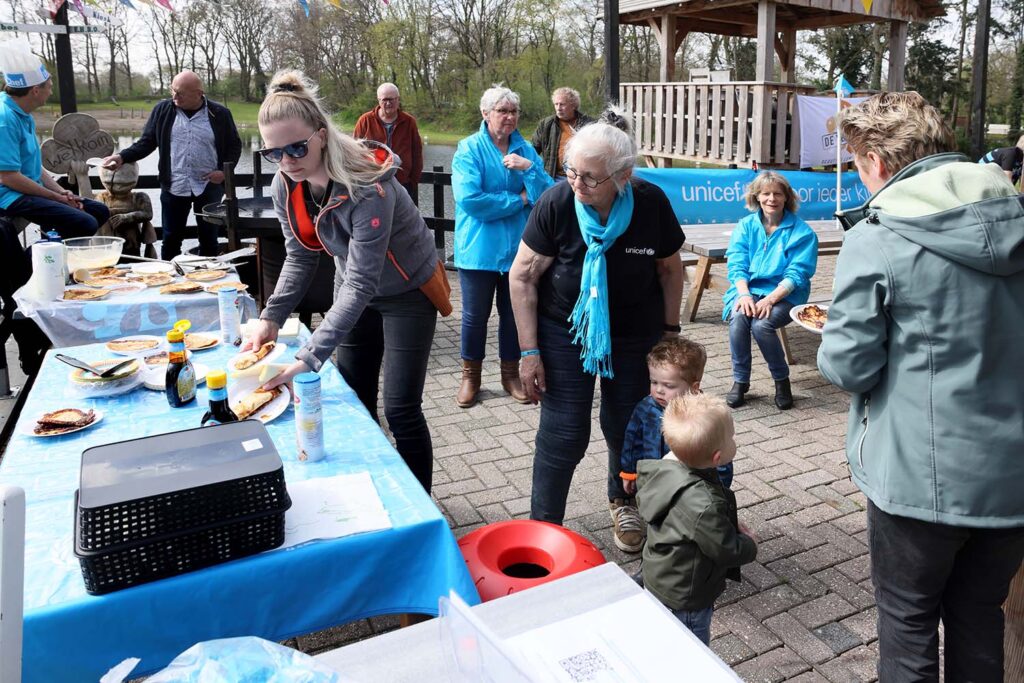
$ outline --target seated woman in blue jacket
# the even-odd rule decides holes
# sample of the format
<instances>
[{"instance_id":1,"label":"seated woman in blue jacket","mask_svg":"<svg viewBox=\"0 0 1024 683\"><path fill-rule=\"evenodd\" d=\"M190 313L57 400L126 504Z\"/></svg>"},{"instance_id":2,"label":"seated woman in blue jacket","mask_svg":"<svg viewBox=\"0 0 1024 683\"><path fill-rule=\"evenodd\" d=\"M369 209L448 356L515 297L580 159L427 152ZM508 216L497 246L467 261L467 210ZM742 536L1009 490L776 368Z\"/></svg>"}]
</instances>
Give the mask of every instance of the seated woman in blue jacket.
<instances>
[{"instance_id":1,"label":"seated woman in blue jacket","mask_svg":"<svg viewBox=\"0 0 1024 683\"><path fill-rule=\"evenodd\" d=\"M498 316L498 344L502 388L521 404L529 402L520 382L518 369L520 354L517 331L510 301L508 275L532 206L553 181L544 170L542 158L517 130L520 111L519 94L501 86L495 86L485 91L480 101L482 122L478 132L460 141L452 163L452 188L456 206L455 219L454 256L462 293L461 357L463 361L462 380L456 399L459 407L468 408L475 404L480 387L488 321L496 293Z\"/></svg>"},{"instance_id":2,"label":"seated woman in blue jacket","mask_svg":"<svg viewBox=\"0 0 1024 683\"><path fill-rule=\"evenodd\" d=\"M759 174L747 189L745 200L748 209L756 211L739 222L732 234L727 253L728 278L731 286L724 296L723 319L728 320L734 384L725 398L729 406L735 408L744 404L744 396L750 386L751 360L751 335L758 344L775 384L775 404L781 410L788 410L793 404L788 365L782 345L776 333L778 329L790 323L790 308L808 301L810 281L816 270L818 247L818 238L808 224L796 216L798 200L787 180L779 174L770 171Z\"/></svg>"}]
</instances>

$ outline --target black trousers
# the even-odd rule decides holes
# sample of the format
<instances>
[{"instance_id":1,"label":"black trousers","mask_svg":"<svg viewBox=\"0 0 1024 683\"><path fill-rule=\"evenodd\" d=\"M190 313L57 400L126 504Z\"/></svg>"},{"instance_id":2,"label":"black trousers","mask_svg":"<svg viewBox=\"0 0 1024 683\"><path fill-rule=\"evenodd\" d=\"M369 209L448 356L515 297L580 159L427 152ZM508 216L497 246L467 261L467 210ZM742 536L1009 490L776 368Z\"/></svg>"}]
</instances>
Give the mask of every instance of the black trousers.
<instances>
[{"instance_id":1,"label":"black trousers","mask_svg":"<svg viewBox=\"0 0 1024 683\"><path fill-rule=\"evenodd\" d=\"M938 625L941 618L944 628L945 678L946 682L1003 683L1003 653L1004 619L1002 609L1011 581L1024 559L1024 528L996 529L960 527L926 522L888 514L869 502L868 525L871 564L878 614L879 654L879 683L937 682L939 678Z\"/></svg>"},{"instance_id":2,"label":"black trousers","mask_svg":"<svg viewBox=\"0 0 1024 683\"><path fill-rule=\"evenodd\" d=\"M343 337L336 354L338 369L373 418L377 419L379 381L382 365L384 416L396 443L396 449L417 479L429 494L431 488L433 464L432 440L422 407L422 399L438 311L422 292L417 289L399 295L374 298L364 311L354 327Z\"/></svg>"}]
</instances>

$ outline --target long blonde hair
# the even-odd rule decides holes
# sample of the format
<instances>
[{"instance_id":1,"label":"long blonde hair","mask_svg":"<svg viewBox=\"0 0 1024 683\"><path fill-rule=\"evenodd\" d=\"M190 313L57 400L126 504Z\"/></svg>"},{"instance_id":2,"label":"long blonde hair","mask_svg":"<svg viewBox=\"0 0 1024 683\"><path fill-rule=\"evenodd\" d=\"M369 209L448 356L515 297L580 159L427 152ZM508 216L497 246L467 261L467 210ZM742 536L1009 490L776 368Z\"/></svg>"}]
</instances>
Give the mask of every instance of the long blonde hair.
<instances>
[{"instance_id":1,"label":"long blonde hair","mask_svg":"<svg viewBox=\"0 0 1024 683\"><path fill-rule=\"evenodd\" d=\"M285 120L299 120L315 130L322 128L327 130L327 142L323 155L323 161L328 177L335 182L348 188L353 201L358 201L358 190L374 185L389 169L388 165L383 167L376 162L372 154L362 143L338 130L325 111L317 93L317 87L298 70L286 70L275 74L268 88L268 93L261 105L258 116L258 125L263 126Z\"/></svg>"}]
</instances>

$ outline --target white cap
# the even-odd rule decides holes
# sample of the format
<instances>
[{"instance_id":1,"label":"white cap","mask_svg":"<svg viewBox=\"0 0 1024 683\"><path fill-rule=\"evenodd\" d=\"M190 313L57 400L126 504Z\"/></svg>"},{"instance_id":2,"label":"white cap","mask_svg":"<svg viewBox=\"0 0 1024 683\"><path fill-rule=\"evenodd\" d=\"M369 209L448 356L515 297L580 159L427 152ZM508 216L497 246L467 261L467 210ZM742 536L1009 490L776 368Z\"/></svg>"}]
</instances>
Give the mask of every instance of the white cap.
<instances>
[{"instance_id":1,"label":"white cap","mask_svg":"<svg viewBox=\"0 0 1024 683\"><path fill-rule=\"evenodd\" d=\"M46 82L51 77L41 59L27 50L25 46L9 43L0 46L0 68L3 72L6 85L15 88L22 88L35 86Z\"/></svg>"}]
</instances>

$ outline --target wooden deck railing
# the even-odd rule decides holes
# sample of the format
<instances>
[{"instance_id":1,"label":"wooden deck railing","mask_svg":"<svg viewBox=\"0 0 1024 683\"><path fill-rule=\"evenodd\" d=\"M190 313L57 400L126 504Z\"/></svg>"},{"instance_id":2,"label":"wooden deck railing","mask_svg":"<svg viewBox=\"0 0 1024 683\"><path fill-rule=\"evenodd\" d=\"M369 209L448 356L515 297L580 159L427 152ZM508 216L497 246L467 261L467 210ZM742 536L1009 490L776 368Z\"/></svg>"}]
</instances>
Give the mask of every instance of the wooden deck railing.
<instances>
[{"instance_id":1,"label":"wooden deck railing","mask_svg":"<svg viewBox=\"0 0 1024 683\"><path fill-rule=\"evenodd\" d=\"M799 142L791 130L796 106L795 96L816 93L815 87L783 83L747 82L730 82L627 83L620 85L620 103L632 117L640 154L652 158L675 159L748 167L754 162L763 167L797 167L799 159Z\"/></svg>"}]
</instances>

